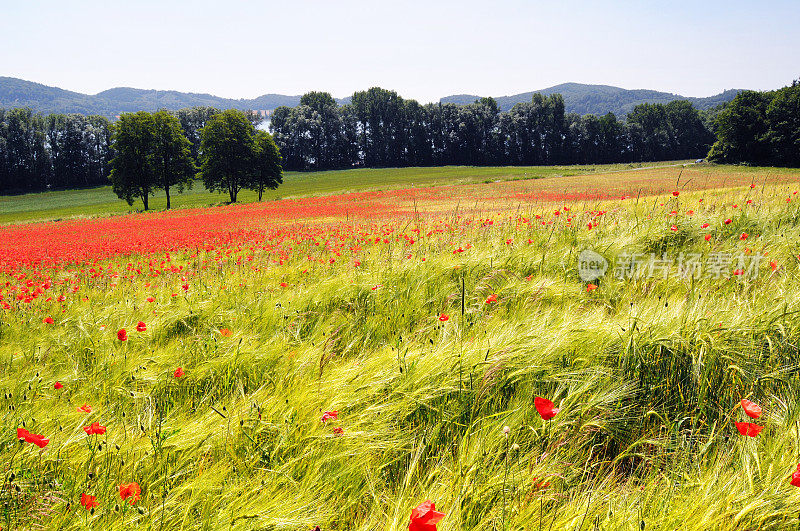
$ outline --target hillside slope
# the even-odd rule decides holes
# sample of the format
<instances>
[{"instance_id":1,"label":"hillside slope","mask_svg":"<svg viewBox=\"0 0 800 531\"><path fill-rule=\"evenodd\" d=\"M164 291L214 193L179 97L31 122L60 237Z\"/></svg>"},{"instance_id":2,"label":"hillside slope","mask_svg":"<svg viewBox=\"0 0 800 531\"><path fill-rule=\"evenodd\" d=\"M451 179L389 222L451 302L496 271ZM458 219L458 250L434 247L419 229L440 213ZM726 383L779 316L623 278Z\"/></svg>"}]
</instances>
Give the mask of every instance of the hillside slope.
<instances>
[{"instance_id":1,"label":"hillside slope","mask_svg":"<svg viewBox=\"0 0 800 531\"><path fill-rule=\"evenodd\" d=\"M674 100L684 99L692 102L694 106L700 109L708 109L732 100L740 90L730 89L713 96L702 98L686 97L681 95L644 89L631 90L605 85L593 85L574 83L565 83L541 90L496 98L502 111L510 110L517 103L529 102L533 94L538 92L544 95L559 93L564 96L566 111L583 115L590 114L602 115L611 112L619 117L623 117L633 110L635 106L644 103L667 103ZM482 96L461 94L442 98L441 103L469 104Z\"/></svg>"},{"instance_id":2,"label":"hillside slope","mask_svg":"<svg viewBox=\"0 0 800 531\"><path fill-rule=\"evenodd\" d=\"M272 110L279 106L297 106L301 100L299 95L266 94L252 99L230 99L202 93L190 93L168 90L151 90L123 87L112 88L93 95L84 94L10 77L0 77L0 108L29 107L40 113L65 113L98 114L113 118L123 112L152 111L164 108L172 110L196 106L211 106L224 109L232 108L243 110ZM564 96L567 112L602 115L611 112L620 117L627 115L639 103L665 103L678 99L687 99L700 109L707 109L733 99L738 90L727 90L717 95L705 98L694 98L652 90L629 90L611 86L566 83L538 91L496 98L502 111L509 110L517 103L530 101L533 94L539 92L545 95L559 93ZM481 96L463 94L444 97L440 101L444 103L468 104L473 102ZM348 102L349 98L336 99L339 104Z\"/></svg>"}]
</instances>

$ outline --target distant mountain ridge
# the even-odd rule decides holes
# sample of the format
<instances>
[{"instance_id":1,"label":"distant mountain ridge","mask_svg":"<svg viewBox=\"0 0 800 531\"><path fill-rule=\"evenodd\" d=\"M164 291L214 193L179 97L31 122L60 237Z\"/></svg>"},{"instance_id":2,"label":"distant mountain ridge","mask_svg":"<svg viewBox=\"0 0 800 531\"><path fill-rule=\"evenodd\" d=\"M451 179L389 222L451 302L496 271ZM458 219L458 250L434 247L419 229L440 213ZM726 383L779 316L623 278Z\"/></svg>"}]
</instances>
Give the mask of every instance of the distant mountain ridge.
<instances>
[{"instance_id":1,"label":"distant mountain ridge","mask_svg":"<svg viewBox=\"0 0 800 531\"><path fill-rule=\"evenodd\" d=\"M230 99L202 93L191 93L168 90L152 90L123 87L109 89L94 95L83 94L16 78L0 76L0 108L29 107L40 113L64 113L97 114L112 118L124 112L153 111L164 108L172 110L196 106L210 106L227 109L270 111L280 106L298 106L301 96L266 94L253 99ZM731 89L707 98L694 98L650 90L629 90L611 86L566 83L538 91L495 98L503 111L509 110L517 103L530 101L533 94L539 92L545 95L560 93L564 96L566 111L581 114L595 114L602 115L611 112L623 118L639 103L665 103L678 99L685 99L692 102L697 108L707 109L732 100L740 90ZM454 95L441 98L441 103L470 104L481 97L473 95ZM336 99L340 105L349 102L350 98Z\"/></svg>"},{"instance_id":2,"label":"distant mountain ridge","mask_svg":"<svg viewBox=\"0 0 800 531\"><path fill-rule=\"evenodd\" d=\"M123 87L109 89L94 95L88 95L15 78L0 76L0 107L8 108L19 107L29 107L35 111L46 114L57 113L97 114L112 118L124 112L153 111L164 108L172 110L196 106L211 106L223 109L258 110L272 110L283 105L294 107L299 104L301 96L266 94L253 99L230 99L203 93L191 93L168 90L152 90ZM346 100L336 100L341 104Z\"/></svg>"},{"instance_id":3,"label":"distant mountain ridge","mask_svg":"<svg viewBox=\"0 0 800 531\"><path fill-rule=\"evenodd\" d=\"M565 83L537 91L523 93L509 96L495 97L501 110L508 111L517 103L530 102L533 94L538 93L548 96L559 92L564 98L566 111L584 115L590 114L603 115L610 112L621 118L631 112L635 106L644 103L666 103L676 100L689 100L697 109L706 110L731 101L742 89L728 89L717 95L701 98L680 96L682 95L643 89L630 90L606 85L594 85L574 83ZM443 103L470 104L482 96L464 94L445 97L439 100Z\"/></svg>"}]
</instances>

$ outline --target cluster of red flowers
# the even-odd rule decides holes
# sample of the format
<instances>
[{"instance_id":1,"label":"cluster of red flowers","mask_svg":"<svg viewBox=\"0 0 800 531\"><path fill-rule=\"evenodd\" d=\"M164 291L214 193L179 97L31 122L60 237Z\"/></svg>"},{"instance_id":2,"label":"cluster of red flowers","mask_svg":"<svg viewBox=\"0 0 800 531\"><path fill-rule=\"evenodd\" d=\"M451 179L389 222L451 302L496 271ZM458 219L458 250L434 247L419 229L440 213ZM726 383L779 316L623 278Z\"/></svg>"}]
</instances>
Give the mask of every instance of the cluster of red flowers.
<instances>
[{"instance_id":1,"label":"cluster of red flowers","mask_svg":"<svg viewBox=\"0 0 800 531\"><path fill-rule=\"evenodd\" d=\"M120 282L148 279L171 275L173 296L195 294L191 278L197 271L227 263L246 266L261 252L277 265L299 257L320 268L340 260L357 268L362 266L362 252L388 245L401 245L404 257L411 259L421 242L436 240L449 256L471 252L472 244L461 240L470 226L489 232L496 222L533 227L587 222L589 231L601 225L607 212L599 210L576 212L562 201L606 198L604 194L536 195L536 201L559 201L560 207L547 206L547 213L526 216L497 214L471 220L458 215L456 220L432 222L425 231L418 227L399 232L392 223L343 223L302 227L291 222L301 219L360 215L361 219L407 214L386 198L416 198L426 193L441 200L447 192L400 191L376 192L212 209L186 210L120 218L0 227L0 287L0 308L11 311L49 302L41 322L48 328L57 324L50 312L64 309L70 298L82 297L84 287L103 285L112 288ZM432 531L445 514L436 511L434 504L428 500L413 510L409 530ZM549 423L561 410L550 400L536 396L533 403L540 417ZM16 438L44 449L51 440L18 427ZM119 485L120 498L132 504L140 499L141 489L137 483ZM736 429L744 436L757 437L764 426L749 422L735 422ZM761 406L743 399L740 406L752 420L762 415ZM104 436L108 428L96 421L82 428L88 436ZM511 248L524 244L526 237L508 238L507 234L496 240ZM83 493L80 502L89 511L98 506L97 497ZM339 420L338 410L324 411L321 420L325 426ZM120 327L115 336L121 343L129 340L128 330ZM486 305L498 305L498 295L492 292L485 300ZM126 264L111 261L122 255L137 256ZM179 366L171 373L174 379L184 378L186 372ZM135 332L144 333L149 329L144 321L137 321ZM800 487L800 463L790 482ZM89 415L93 408L86 404L76 409ZM441 312L436 318L444 324L451 316ZM333 426L333 435L343 435L342 426ZM221 337L233 335L227 327L219 330ZM743 231L738 237L742 242L751 237ZM586 285L588 293L598 288L594 283ZM290 282L279 282L279 288L289 288ZM56 381L53 388L59 390L65 386ZM147 303L156 303L156 297L148 296ZM710 223L703 223L700 228L707 229ZM732 225L730 217L722 223ZM770 262L773 272L778 264ZM260 267L257 261L249 267ZM678 224L670 227L677 232Z\"/></svg>"},{"instance_id":2,"label":"cluster of red flowers","mask_svg":"<svg viewBox=\"0 0 800 531\"><path fill-rule=\"evenodd\" d=\"M764 426L749 422L733 422L741 435L751 437L755 437L760 434ZM747 399L742 399L739 404L742 408L746 415L753 419L757 419L761 417L763 411L761 406ZM794 486L800 487L800 464L797 464L797 470L791 475L790 484Z\"/></svg>"},{"instance_id":3,"label":"cluster of red flowers","mask_svg":"<svg viewBox=\"0 0 800 531\"><path fill-rule=\"evenodd\" d=\"M33 434L29 432L23 428L17 428L17 438L24 441L35 445L39 447L39 448L43 448L47 446L50 440L41 435Z\"/></svg>"}]
</instances>

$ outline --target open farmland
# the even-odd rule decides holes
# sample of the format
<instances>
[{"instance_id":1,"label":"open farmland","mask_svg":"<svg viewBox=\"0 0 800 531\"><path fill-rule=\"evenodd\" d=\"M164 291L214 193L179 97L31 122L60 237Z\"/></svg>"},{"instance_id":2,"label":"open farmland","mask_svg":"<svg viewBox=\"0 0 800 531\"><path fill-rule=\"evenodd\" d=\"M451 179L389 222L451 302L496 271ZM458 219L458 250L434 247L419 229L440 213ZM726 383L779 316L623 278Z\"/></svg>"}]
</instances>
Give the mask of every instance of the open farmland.
<instances>
[{"instance_id":1,"label":"open farmland","mask_svg":"<svg viewBox=\"0 0 800 531\"><path fill-rule=\"evenodd\" d=\"M410 510L429 498L444 515L438 529L786 529L800 518L800 490L790 484L800 459L800 194L800 170L701 165L572 175L563 169L543 170L542 179L504 179L489 169L463 184L421 187L409 168L390 186L347 187L348 194L43 223L14 222L80 215L89 195L66 207L38 208L33 197L4 212L0 229L0 351L2 499L2 528L127 528L408 530ZM590 277L578 257L589 249L607 264L605 274Z\"/></svg>"},{"instance_id":2,"label":"open farmland","mask_svg":"<svg viewBox=\"0 0 800 531\"><path fill-rule=\"evenodd\" d=\"M314 172L284 172L282 185L276 190L266 190L264 200L340 194L356 192L462 184L482 183L561 176L584 175L619 170L628 170L681 163L679 162L630 164L514 167L447 167L362 169ZM142 208L141 201L131 206L119 201L109 186L96 188L69 190L13 196L0 196L0 224L26 221L49 220L80 216L91 216L130 213ZM183 208L202 207L221 204L226 199L220 194L208 192L198 179L193 187L173 199L173 205ZM165 207L164 191L158 191L151 201L151 208L158 210ZM242 203L257 201L256 192L244 190L239 199Z\"/></svg>"}]
</instances>

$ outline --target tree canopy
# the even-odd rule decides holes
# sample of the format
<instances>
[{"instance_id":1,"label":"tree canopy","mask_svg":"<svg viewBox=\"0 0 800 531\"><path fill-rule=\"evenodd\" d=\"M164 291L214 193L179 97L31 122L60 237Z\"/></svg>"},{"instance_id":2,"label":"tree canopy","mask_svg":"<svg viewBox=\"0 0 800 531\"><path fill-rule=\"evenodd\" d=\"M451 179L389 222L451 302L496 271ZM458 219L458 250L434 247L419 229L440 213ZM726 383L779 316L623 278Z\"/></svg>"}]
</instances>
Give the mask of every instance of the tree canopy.
<instances>
[{"instance_id":1,"label":"tree canopy","mask_svg":"<svg viewBox=\"0 0 800 531\"><path fill-rule=\"evenodd\" d=\"M200 174L207 189L213 191L228 192L231 202L236 202L239 191L252 183L256 165L256 153L255 128L245 113L235 110L227 110L212 116L202 131L201 142L201 169Z\"/></svg>"},{"instance_id":2,"label":"tree canopy","mask_svg":"<svg viewBox=\"0 0 800 531\"><path fill-rule=\"evenodd\" d=\"M501 112L497 100L482 97L467 105L441 104L422 105L413 100L405 100L392 91L374 87L354 94L349 104L339 106L329 94L314 92L304 95L298 108L276 108L270 125L287 169L314 170L354 167L452 165L521 165L629 162L704 157L713 140L707 119L687 101L676 101L666 104L647 104L636 106L625 122L610 113L602 117L566 113L564 100L558 93L547 97L535 92L528 102L518 103L506 112Z\"/></svg>"},{"instance_id":3,"label":"tree canopy","mask_svg":"<svg viewBox=\"0 0 800 531\"><path fill-rule=\"evenodd\" d=\"M795 81L792 85L775 91L766 92L744 91L737 95L716 117L717 140L714 144L708 157L719 162L798 167L800 163L800 81Z\"/></svg>"},{"instance_id":4,"label":"tree canopy","mask_svg":"<svg viewBox=\"0 0 800 531\"><path fill-rule=\"evenodd\" d=\"M111 144L115 155L111 163L112 168L111 173L112 189L120 198L132 205L136 198L141 199L145 210L149 210L149 196L159 189L164 190L167 198L167 208L171 208L170 191L174 186L180 192L186 187L191 185L195 170L190 151L190 143L183 133L178 118L166 111L151 113L142 111L135 113L124 113L115 125Z\"/></svg>"},{"instance_id":5,"label":"tree canopy","mask_svg":"<svg viewBox=\"0 0 800 531\"><path fill-rule=\"evenodd\" d=\"M196 171L191 155L190 142L183 133L178 118L169 112L161 110L153 114L153 144L151 150L151 160L153 175L156 187L165 191L166 197L166 209L171 208L170 190L173 186L181 193L185 187L191 187Z\"/></svg>"},{"instance_id":6,"label":"tree canopy","mask_svg":"<svg viewBox=\"0 0 800 531\"><path fill-rule=\"evenodd\" d=\"M282 182L282 175L281 156L278 148L270 134L264 131L257 131L255 138L255 158L254 172L249 187L255 190L258 194L258 200L261 201L265 189L276 189Z\"/></svg>"},{"instance_id":7,"label":"tree canopy","mask_svg":"<svg viewBox=\"0 0 800 531\"><path fill-rule=\"evenodd\" d=\"M112 139L115 155L111 163L112 168L110 176L114 193L120 198L132 205L136 198L141 199L145 210L149 210L149 197L154 191L156 187L152 166L152 149L154 142L154 122L153 117L149 112L142 111L135 113L124 113L115 125Z\"/></svg>"}]
</instances>

